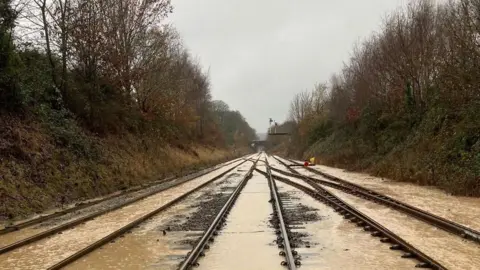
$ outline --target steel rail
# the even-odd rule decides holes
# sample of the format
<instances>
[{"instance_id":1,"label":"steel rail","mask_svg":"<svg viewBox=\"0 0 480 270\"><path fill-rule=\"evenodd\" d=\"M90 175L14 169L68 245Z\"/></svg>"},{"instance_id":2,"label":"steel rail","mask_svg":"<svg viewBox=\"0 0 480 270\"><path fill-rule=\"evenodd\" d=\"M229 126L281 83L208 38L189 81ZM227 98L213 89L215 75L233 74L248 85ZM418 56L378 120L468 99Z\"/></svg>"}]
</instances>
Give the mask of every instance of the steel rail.
<instances>
[{"instance_id":1,"label":"steel rail","mask_svg":"<svg viewBox=\"0 0 480 270\"><path fill-rule=\"evenodd\" d=\"M143 222L164 211L181 201L193 193L201 189L224 176L236 168L247 161L245 161L216 176L206 182L195 188L185 193L164 205L150 212L126 225L79 251L66 258L52 266L47 269L50 270L55 270L60 269L70 264L89 253L108 243L123 234L134 228Z\"/></svg>"},{"instance_id":2,"label":"steel rail","mask_svg":"<svg viewBox=\"0 0 480 270\"><path fill-rule=\"evenodd\" d=\"M214 232L218 230L220 227L221 222L225 222L225 217L228 212L231 208L242 190L251 176L253 171L255 168L259 158L256 160L232 193L213 221L209 227L204 233L200 239L182 263L179 268L181 270L185 270L190 268L191 266L198 265L197 259L200 257L209 239L212 239Z\"/></svg>"},{"instance_id":3,"label":"steel rail","mask_svg":"<svg viewBox=\"0 0 480 270\"><path fill-rule=\"evenodd\" d=\"M0 229L0 235L2 235L29 227L51 219L65 215L97 204L123 196L131 194L135 192L139 191L158 185L165 184L176 179L184 177L193 177L196 175L200 176L208 173L215 170L229 165L243 158L236 158L236 159L229 161L224 164L218 164L212 167L209 167L194 171L190 170L186 173L180 174L182 175L172 176L159 180L151 182L146 184L133 187L124 192L121 192L117 194L104 197L104 198L87 202L78 202L75 206L61 211L57 211L53 213L46 215L42 215L36 218L31 219L26 221L3 227L5 228Z\"/></svg>"},{"instance_id":4,"label":"steel rail","mask_svg":"<svg viewBox=\"0 0 480 270\"><path fill-rule=\"evenodd\" d=\"M303 191L320 202L322 202L331 207L337 212L358 225L363 227L365 231L370 232L373 237L381 237L381 242L387 243L391 244L390 249L395 250L400 250L404 252L401 258L415 258L421 262L415 266L418 268L429 268L439 270L445 270L446 268L429 256L425 254L391 231L384 226L375 221L355 208L320 186L313 181L308 179L303 180L313 188L310 188L292 181L286 178L276 175L272 175L272 177L284 183L292 186Z\"/></svg>"},{"instance_id":5,"label":"steel rail","mask_svg":"<svg viewBox=\"0 0 480 270\"><path fill-rule=\"evenodd\" d=\"M5 246L0 247L0 255L40 240L57 233L68 229L78 225L82 223L93 219L97 217L113 211L124 207L156 194L172 188L199 177L204 174L197 176L193 175L188 177L177 183L165 187L161 189L152 191L145 194L136 198L127 201L110 208L96 212L75 220L71 221L50 229L26 238ZM228 170L220 174L218 177L220 177L224 175L247 161L242 161L242 162Z\"/></svg>"},{"instance_id":6,"label":"steel rail","mask_svg":"<svg viewBox=\"0 0 480 270\"><path fill-rule=\"evenodd\" d=\"M269 182L270 191L273 201L274 208L278 218L281 235L283 242L283 248L285 252L286 261L286 265L288 268L290 270L296 269L296 265L300 263L295 260L291 246L290 242L290 238L287 229L283 216L283 212L280 199L278 194L278 190L275 182L272 177L269 164L267 159L265 156L265 161L267 174L267 178ZM277 240L277 243L280 247L280 242L279 244Z\"/></svg>"},{"instance_id":7,"label":"steel rail","mask_svg":"<svg viewBox=\"0 0 480 270\"><path fill-rule=\"evenodd\" d=\"M406 203L402 202L391 197L342 179L319 171L312 168L306 167L306 169L331 181L327 181L303 175L297 172L293 173L303 177L307 177L312 180L320 183L343 191L362 198L381 204L385 205L409 215L443 230L474 242L478 244L480 243L480 232L450 220L441 217ZM291 167L281 160L274 156L275 159L292 171ZM288 160L291 162L298 165L295 161ZM283 173L280 169L278 172ZM339 183L339 184L332 183L334 182ZM297 176L291 175L289 175L295 177Z\"/></svg>"}]
</instances>

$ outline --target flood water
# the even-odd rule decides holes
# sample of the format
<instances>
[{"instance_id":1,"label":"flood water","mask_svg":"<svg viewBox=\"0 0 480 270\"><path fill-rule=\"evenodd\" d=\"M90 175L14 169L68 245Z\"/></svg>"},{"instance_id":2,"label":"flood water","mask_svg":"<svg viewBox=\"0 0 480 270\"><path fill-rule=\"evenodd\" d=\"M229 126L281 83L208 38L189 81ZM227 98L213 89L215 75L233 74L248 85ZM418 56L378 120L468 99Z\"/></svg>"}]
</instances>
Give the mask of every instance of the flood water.
<instances>
[{"instance_id":1,"label":"flood water","mask_svg":"<svg viewBox=\"0 0 480 270\"><path fill-rule=\"evenodd\" d=\"M461 239L457 236L436 228L428 224L413 218L402 213L384 206L347 194L335 189L324 186L329 191L386 227L426 254L430 256L442 264L449 269L480 269L480 245L473 243L473 242ZM301 180L289 178L291 180L306 186L310 186ZM297 170L306 174L308 172ZM344 178L342 176L336 175L336 176Z\"/></svg>"},{"instance_id":2,"label":"flood water","mask_svg":"<svg viewBox=\"0 0 480 270\"><path fill-rule=\"evenodd\" d=\"M270 193L267 180L264 176L254 172L253 176L249 181L238 198L228 217L226 226L222 229L209 250L206 252L206 256L199 261L200 265L197 269L202 270L218 270L222 269L237 270L243 270L286 269L280 264L284 257L279 256L279 250L274 241L276 237L273 228L269 227L269 219L270 215L273 211L272 206L268 201L270 200ZM259 163L259 167L263 166Z\"/></svg>"},{"instance_id":3,"label":"flood water","mask_svg":"<svg viewBox=\"0 0 480 270\"><path fill-rule=\"evenodd\" d=\"M184 176L179 178L169 181L144 189L109 200L85 208L56 218L51 219L33 226L28 227L18 231L14 231L0 236L0 246L5 246L26 238L45 231L88 215L94 212L100 211L129 200L160 188L168 187L185 180ZM46 211L41 215L46 215L54 213L56 211L61 211L62 209L58 208ZM105 198L105 197L100 197L85 201L83 203L99 200ZM35 215L25 220L15 222L17 223L22 222L41 216L39 215ZM222 164L212 167L217 170ZM111 197L119 192L110 194L106 197ZM74 207L76 204L72 204L67 207ZM241 159L236 159L237 162L231 162L236 163Z\"/></svg>"},{"instance_id":4,"label":"flood water","mask_svg":"<svg viewBox=\"0 0 480 270\"><path fill-rule=\"evenodd\" d=\"M480 269L480 245L470 241L464 240L455 235L446 232L421 221L412 218L404 214L381 205L347 194L341 192L332 188L324 187L328 190L373 219L398 235L424 253L428 255L449 269L457 269L462 270L473 269Z\"/></svg>"},{"instance_id":5,"label":"flood water","mask_svg":"<svg viewBox=\"0 0 480 270\"><path fill-rule=\"evenodd\" d=\"M19 249L0 255L0 269L44 269L63 259L134 220L171 201L187 191L192 189L206 182L215 176L238 164L239 162L235 163L203 176L142 200L136 203L111 212L64 232Z\"/></svg>"},{"instance_id":6,"label":"flood water","mask_svg":"<svg viewBox=\"0 0 480 270\"><path fill-rule=\"evenodd\" d=\"M316 165L312 167L327 174L336 176L340 178L373 190L432 213L444 218L451 220L476 230L480 231L480 198L474 198L450 195L440 189L433 187L421 186L409 183L394 181L384 178L376 177L363 173L349 172L342 169L329 167L321 165ZM303 174L325 180L320 176L300 167L297 167L299 172Z\"/></svg>"},{"instance_id":7,"label":"flood water","mask_svg":"<svg viewBox=\"0 0 480 270\"><path fill-rule=\"evenodd\" d=\"M191 245L184 243L187 240L194 240L201 236L204 231L166 231L165 236L163 232L172 221L176 215L187 217L197 210L194 206L208 193L218 194L230 187L230 191L236 186L241 179L241 172L247 169L251 164L250 162L241 166L235 171L223 178L215 181L213 185L208 185L206 188L194 193L183 202L176 205L146 222L123 238L118 238L114 244L107 245L102 248L91 253L70 265L66 269L170 269L177 269L179 264L191 249ZM231 177L234 172L237 176ZM227 177L230 181L224 181Z\"/></svg>"},{"instance_id":8,"label":"flood water","mask_svg":"<svg viewBox=\"0 0 480 270\"><path fill-rule=\"evenodd\" d=\"M344 220L342 216L335 212L329 207L315 200L308 195L295 188L277 181L278 188L280 192L286 192L299 199L298 204L304 205L315 209L320 219L313 222L304 222L303 225L293 228L292 232L309 235L304 239L310 243L310 247L303 246L295 250L302 256L300 269L314 270L319 269L387 269L413 269L417 261L400 258L401 252L390 250L388 244L381 243L378 239L371 236L360 228L351 223ZM308 186L303 181L290 177L286 177L291 181Z\"/></svg>"},{"instance_id":9,"label":"flood water","mask_svg":"<svg viewBox=\"0 0 480 270\"><path fill-rule=\"evenodd\" d=\"M14 231L4 235L0 236L0 246L5 246L25 238L39 233L89 214L99 208L114 201L130 199L144 194L150 191L173 185L184 180L185 176L168 181L162 182L147 188L104 201L74 212L66 214L26 228L19 231ZM25 219L17 220L15 222L9 221L0 221L0 228L4 228L8 225L12 226L21 223L43 216L45 216L71 208L73 208L80 202L73 202L73 203L60 207L49 209L39 214L35 214ZM123 192L119 191L107 195L94 198L87 200L81 201L81 203L88 203L98 201L106 198L113 197ZM224 164L229 162L236 163L243 160L240 158L223 163L201 171L205 172L210 169L214 170L220 168ZM244 157L251 159L252 155Z\"/></svg>"},{"instance_id":10,"label":"flood water","mask_svg":"<svg viewBox=\"0 0 480 270\"><path fill-rule=\"evenodd\" d=\"M135 192L110 200L70 213L61 216L56 218L50 219L44 222L22 229L18 231L14 231L4 235L0 236L0 246L5 246L16 242L26 238L40 233L81 218L86 216L92 213L97 212L108 209L116 205L127 201L153 190L148 188L147 190Z\"/></svg>"},{"instance_id":11,"label":"flood water","mask_svg":"<svg viewBox=\"0 0 480 270\"><path fill-rule=\"evenodd\" d=\"M230 194L252 163L247 162L228 175L189 197L183 202L156 216L124 236L71 264L67 269L176 269L192 247L191 243L201 236L203 230L172 230L163 235L163 231L174 219L182 224L198 210L198 205L207 202L206 194ZM389 244L384 244L358 227L348 222L330 208L291 186L278 182L279 193L286 194L293 199L283 204L287 211L302 211L300 205L310 208L319 216L319 220L297 223L290 228L292 232L302 236L309 244L294 249L301 255L302 269L412 269L417 261L400 258L401 252L389 250ZM221 230L204 257L199 260L199 269L286 269L279 264L284 258L278 255L280 251L274 242L276 236L269 222L272 209L267 179L254 171L254 176L250 179L227 218L227 224ZM198 186L238 163L232 165L143 200L133 205L112 212L80 226L34 244L0 256L0 269L44 269L136 218L174 199L186 191ZM391 209L356 197L331 188L324 187L403 238L416 247L450 269L480 269L480 245L469 242ZM369 188L375 185L367 181L375 181L379 192L389 195L387 191L393 192L397 183L383 182L377 180L366 180L367 184L360 183ZM269 164L280 169L287 169L270 157ZM410 194L403 188L401 196L417 196L412 186ZM311 188L308 184L296 178L286 177L290 180ZM259 162L256 167L265 172L265 165ZM296 166L296 169L303 173L318 177ZM478 216L475 212L468 214L472 217ZM434 205L442 203L433 199ZM346 179L345 175L334 175ZM33 233L27 229L24 234ZM478 222L465 220L471 224ZM398 198L408 203L417 204Z\"/></svg>"}]
</instances>

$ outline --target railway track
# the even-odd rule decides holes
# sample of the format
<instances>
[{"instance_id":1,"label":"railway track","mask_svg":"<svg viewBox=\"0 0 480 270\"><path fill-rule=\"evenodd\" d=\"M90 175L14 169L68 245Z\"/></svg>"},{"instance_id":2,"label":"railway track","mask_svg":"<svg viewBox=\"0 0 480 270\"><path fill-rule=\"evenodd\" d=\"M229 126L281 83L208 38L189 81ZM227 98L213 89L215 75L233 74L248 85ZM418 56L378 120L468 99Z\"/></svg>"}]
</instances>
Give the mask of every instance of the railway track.
<instances>
[{"instance_id":1,"label":"railway track","mask_svg":"<svg viewBox=\"0 0 480 270\"><path fill-rule=\"evenodd\" d=\"M301 179L307 179L314 182L340 190L344 192L373 202L387 206L391 208L409 215L417 219L460 237L470 240L480 245L480 232L462 225L455 222L438 216L413 206L377 192L328 174L319 171L312 168L306 167L306 169L328 179L329 181L322 180L304 175L300 173L292 168L282 160L277 157L273 156L278 162L290 170L290 173L274 168L272 170L281 174ZM289 160L291 163L298 165L302 165L297 162Z\"/></svg>"},{"instance_id":2,"label":"railway track","mask_svg":"<svg viewBox=\"0 0 480 270\"><path fill-rule=\"evenodd\" d=\"M156 185L165 184L174 180L180 178L184 177L188 179L192 179L206 174L215 170L229 165L243 158L238 158L225 163L209 168L205 168L195 172L190 171L184 174L180 175L167 177L167 178L152 182L147 184L134 187L124 192L121 192L117 194L105 197L101 199L87 202L81 202L72 207L46 215L41 215L35 218L17 223L12 225L5 226L4 228L0 229L0 236L11 232L18 231L25 228L56 218L84 209L91 206L97 205L104 202L123 196L129 195L139 191L147 189Z\"/></svg>"},{"instance_id":3,"label":"railway track","mask_svg":"<svg viewBox=\"0 0 480 270\"><path fill-rule=\"evenodd\" d=\"M300 266L300 257L294 249L290 230L285 218L283 205L278 192L277 181L287 185L299 190L333 209L349 221L354 223L372 236L389 245L391 250L402 252L402 258L413 259L417 261L416 268L446 269L446 267L423 252L383 225L377 222L345 201L323 186L327 186L366 199L377 194L369 193L367 189L362 189L333 180L323 180L301 174L282 160L274 156L280 164L288 168L289 172L271 166L267 157L261 160L262 154L255 156L251 156L224 164L221 168L228 165L232 165L232 167L216 176L211 178L205 178L193 186L189 186L189 190L180 189L182 193L175 191L171 200L160 206L153 205L142 212L142 216L137 215L134 219L124 219L128 224L117 226L106 234L100 235L92 241L86 241L71 253L67 255L57 257L53 256L51 261L56 261L53 265L49 264L47 269L61 269L108 243L129 232L139 225L171 207L180 203L189 196L224 176L241 165L247 163L252 164L248 170L243 176L228 198L218 213L214 213L213 221L204 232L179 266L179 269L188 269L199 265L199 259L203 257L221 228L225 225L226 219L236 202L243 189L255 170L266 177L270 193L270 202L273 209L273 217L271 221L277 234L276 243L279 248L283 249L280 253L284 258L281 264L290 270L295 269ZM82 218L74 220L74 225L69 222L34 236L40 238L31 240L25 239L21 240L22 245L2 252L5 253L30 244L45 238L66 229L74 227L84 222L78 222ZM190 180L186 180L168 188L172 188ZM268 193L265 193L264 201L268 199ZM385 195L380 199L389 201ZM292 178L303 180L303 184ZM293 178L282 177L279 173ZM71 227L57 228L66 225ZM140 203L137 208L144 205ZM233 162L239 162L233 166ZM58 238L54 238L56 244ZM261 161L262 165L257 166Z\"/></svg>"},{"instance_id":4,"label":"railway track","mask_svg":"<svg viewBox=\"0 0 480 270\"><path fill-rule=\"evenodd\" d=\"M274 217L276 228L280 234L277 238L277 243L279 247L284 249L284 251L281 255L285 256L286 260L281 263L284 265L290 270L296 269L296 266L300 265L300 261L295 258L298 252L292 250L292 246L290 243L291 238L285 222L283 216L283 209L282 202L279 197L278 192L277 186L272 176L269 164L267 159L265 156L265 161L267 174L266 176L268 180L271 196L271 200L274 210Z\"/></svg>"},{"instance_id":5,"label":"railway track","mask_svg":"<svg viewBox=\"0 0 480 270\"><path fill-rule=\"evenodd\" d=\"M216 180L220 179L228 173L247 161L246 160L238 165L215 177L206 182L199 186L183 194L175 199L164 205L135 220L101 239L95 242L81 250L62 260L54 265L47 269L52 270L60 269L75 261L98 248L108 243L118 237L124 234L135 227L156 215L163 211L164 211L188 197L190 195L198 191Z\"/></svg>"},{"instance_id":6,"label":"railway track","mask_svg":"<svg viewBox=\"0 0 480 270\"><path fill-rule=\"evenodd\" d=\"M203 173L199 175L194 174L172 185L156 190L147 193L135 198L106 209L92 213L83 217L76 219L52 228L15 242L2 247L0 247L0 255L11 251L46 238L50 236L61 232L74 227L85 222L106 214L113 211L120 209L154 195L180 185L184 183L199 177L215 170L211 170ZM222 173L220 177L224 175L235 168L235 166L229 170L223 173ZM243 162L237 165L236 167L242 164L247 161L243 161Z\"/></svg>"},{"instance_id":7,"label":"railway track","mask_svg":"<svg viewBox=\"0 0 480 270\"><path fill-rule=\"evenodd\" d=\"M380 237L382 242L390 244L390 249L394 250L398 250L403 252L402 258L414 258L420 262L415 266L419 268L444 269L447 269L432 258L422 252L394 233L353 207L319 185L313 180L306 178L302 179L312 188L294 182L284 177L272 175L273 178L284 183L294 187L304 192L313 198L331 207L345 218L352 222L355 222L359 226L363 227L364 231L371 233L372 237ZM258 172L268 176L268 173L261 171Z\"/></svg>"},{"instance_id":8,"label":"railway track","mask_svg":"<svg viewBox=\"0 0 480 270\"><path fill-rule=\"evenodd\" d=\"M255 168L258 161L259 157L258 157L232 193L226 202L220 210L209 227L205 231L199 240L181 264L179 268L180 270L184 270L189 269L194 266L199 266L198 259L205 255L204 251L210 248L207 242L213 242L214 236L218 234L218 232L224 224L226 220L226 217L229 213L239 195L252 175L252 173Z\"/></svg>"},{"instance_id":9,"label":"railway track","mask_svg":"<svg viewBox=\"0 0 480 270\"><path fill-rule=\"evenodd\" d=\"M213 242L216 235L218 235L218 231L224 226L227 217L243 189L246 185L248 180L252 177L254 169L258 171L256 167L257 163L261 162L266 164L266 169L270 172L268 168L268 161L265 157L265 160L255 159L250 161L255 162L240 182L232 193L227 201L218 213L209 227L205 231L199 240L189 253L178 269L184 270L199 266L199 258L205 256L205 250L210 249L209 242ZM278 194L277 186L271 174L265 174L267 179L270 192L270 198L269 202L272 204L273 214L273 223L276 230L277 237L276 242L279 248L284 250L279 253L286 259L280 263L290 270L296 269L300 265L300 261L297 258L297 252L294 250L290 240L289 230L284 218L282 202Z\"/></svg>"},{"instance_id":10,"label":"railway track","mask_svg":"<svg viewBox=\"0 0 480 270\"><path fill-rule=\"evenodd\" d=\"M59 269L71 263L105 244L122 235L143 222L181 201L191 194L197 191L216 180L221 178L247 161L245 158L242 162L238 161L239 163L216 176L167 203L151 211L109 234L97 241L78 251L48 268L49 269ZM85 217L66 224L68 226L61 225L52 229L29 238L21 240L11 245L2 248L3 252L4 253L35 242L57 233L62 230L66 230L67 228L72 228L86 221ZM184 181L168 188L169 189L193 179L194 178ZM97 216L104 213L93 213ZM134 202L129 201L128 204L133 204ZM88 217L92 220L92 215ZM121 206L126 206L127 204ZM116 207L117 209L121 207Z\"/></svg>"}]
</instances>

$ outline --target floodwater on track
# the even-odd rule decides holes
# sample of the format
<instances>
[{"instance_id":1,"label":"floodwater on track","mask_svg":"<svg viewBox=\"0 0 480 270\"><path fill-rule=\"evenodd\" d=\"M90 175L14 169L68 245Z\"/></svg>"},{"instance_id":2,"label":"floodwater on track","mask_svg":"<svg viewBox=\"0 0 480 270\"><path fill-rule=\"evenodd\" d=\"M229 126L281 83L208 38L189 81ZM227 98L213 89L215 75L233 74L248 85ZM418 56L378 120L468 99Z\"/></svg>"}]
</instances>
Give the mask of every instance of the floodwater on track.
<instances>
[{"instance_id":1,"label":"floodwater on track","mask_svg":"<svg viewBox=\"0 0 480 270\"><path fill-rule=\"evenodd\" d=\"M170 182L158 185L158 186L135 192L122 196L94 205L54 218L45 221L35 225L16 231L11 232L0 236L0 246L5 246L40 233L81 218L93 213L109 209L115 206L152 191L160 189L165 186L166 187L172 185L176 182L175 180Z\"/></svg>"},{"instance_id":2,"label":"floodwater on track","mask_svg":"<svg viewBox=\"0 0 480 270\"><path fill-rule=\"evenodd\" d=\"M147 188L120 196L79 210L60 216L20 230L11 232L4 235L0 235L0 247L6 246L39 233L43 232L66 223L79 219L92 213L102 211L113 207L120 204L154 191L164 189L185 181L188 176L184 176L168 181L162 182ZM117 192L106 196L84 201L84 203L95 201L121 193ZM40 215L45 215L52 214L56 211L59 211L63 209L58 208L49 210ZM17 223L26 221L41 216L39 215L34 215L30 219L19 221ZM219 164L211 168L216 169L220 168L223 164ZM74 207L76 204L72 204L66 208ZM197 173L206 172L208 168Z\"/></svg>"},{"instance_id":3,"label":"floodwater on track","mask_svg":"<svg viewBox=\"0 0 480 270\"><path fill-rule=\"evenodd\" d=\"M413 218L407 215L387 207L368 201L329 187L323 187L362 212L389 229L420 250L435 259L449 269L480 269L480 245L467 240L463 240L457 236L436 228L426 223ZM310 186L301 180L289 178L291 180L308 187ZM303 169L299 169L300 172L310 176L319 177ZM344 176L334 175L344 179Z\"/></svg>"},{"instance_id":4,"label":"floodwater on track","mask_svg":"<svg viewBox=\"0 0 480 270\"><path fill-rule=\"evenodd\" d=\"M302 235L306 235L302 242L308 242L309 245L302 245L295 249L301 257L301 269L306 270L327 269L331 270L344 269L413 269L417 261L413 260L400 258L402 252L390 250L388 244L382 243L361 228L343 219L343 217L324 204L315 200L305 193L295 188L281 182L277 181L279 192L287 192L300 200L296 203L315 209L320 219L313 222L304 222L302 226L296 226L290 230ZM292 181L310 187L301 180L289 177L285 177Z\"/></svg>"},{"instance_id":5,"label":"floodwater on track","mask_svg":"<svg viewBox=\"0 0 480 270\"><path fill-rule=\"evenodd\" d=\"M273 210L271 205L268 201L270 200L270 193L267 180L264 176L254 172L253 176L249 181L238 198L233 208L227 218L227 222L213 242L210 249L206 252L206 256L199 261L200 265L197 269L202 270L206 269L213 270L227 269L232 270L244 270L285 269L280 264L283 259L279 254L280 251L274 242L276 236L273 228L269 226L269 218ZM258 167L263 167L259 162Z\"/></svg>"},{"instance_id":6,"label":"floodwater on track","mask_svg":"<svg viewBox=\"0 0 480 270\"><path fill-rule=\"evenodd\" d=\"M203 231L172 230L169 230L173 223L184 224L189 216L198 210L197 204L202 203L203 197L207 194L217 194L226 189L232 190L242 178L240 172L252 165L247 163L225 177L216 181L211 185L189 196L181 203L156 216L145 223L122 238L118 238L114 244L110 244L102 248L91 253L70 265L66 269L168 269L176 269L187 253L192 248L187 242L192 242L202 235ZM182 221L177 217L181 216Z\"/></svg>"},{"instance_id":7,"label":"floodwater on track","mask_svg":"<svg viewBox=\"0 0 480 270\"><path fill-rule=\"evenodd\" d=\"M338 177L342 179L362 186L391 197L442 217L456 222L476 230L480 230L480 198L474 198L459 196L453 196L435 187L421 186L409 183L395 181L362 173L350 172L340 169L316 164L313 168L322 172ZM300 167L297 167L300 173L316 178L325 179L318 175ZM281 169L286 169L283 165ZM287 165L290 162L286 161Z\"/></svg>"},{"instance_id":8,"label":"floodwater on track","mask_svg":"<svg viewBox=\"0 0 480 270\"><path fill-rule=\"evenodd\" d=\"M389 208L328 187L323 187L334 194L349 204L387 228L424 253L428 255L449 269L470 270L480 269L480 245L470 241L462 239L457 236L436 228L428 224L408 216L395 210Z\"/></svg>"},{"instance_id":9,"label":"floodwater on track","mask_svg":"<svg viewBox=\"0 0 480 270\"><path fill-rule=\"evenodd\" d=\"M54 207L46 210L40 213L36 213L25 218L23 218L12 220L0 220L0 229L2 229L8 226L11 226L33 220L34 219L53 214L57 212L63 211L70 208L74 208L79 203L88 203L98 201L108 197L111 197L119 194L123 191L117 191L104 196L101 196L90 199L72 202L71 203L60 206Z\"/></svg>"},{"instance_id":10,"label":"floodwater on track","mask_svg":"<svg viewBox=\"0 0 480 270\"><path fill-rule=\"evenodd\" d=\"M4 254L0 255L0 269L44 269L69 256L83 248L134 220L150 212L171 201L184 193L197 187L239 163L239 162L230 165L172 188L151 196L134 204L129 205L106 214L89 221L72 229L64 231L62 234L58 234L29 245Z\"/></svg>"}]
</instances>

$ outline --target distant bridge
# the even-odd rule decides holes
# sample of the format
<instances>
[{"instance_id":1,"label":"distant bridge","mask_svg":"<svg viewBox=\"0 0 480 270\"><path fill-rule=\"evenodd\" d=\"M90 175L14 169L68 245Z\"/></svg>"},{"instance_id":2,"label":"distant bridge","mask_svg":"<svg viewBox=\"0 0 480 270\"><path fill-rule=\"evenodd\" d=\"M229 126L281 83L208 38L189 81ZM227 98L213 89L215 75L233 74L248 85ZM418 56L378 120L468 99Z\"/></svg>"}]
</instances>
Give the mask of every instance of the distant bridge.
<instances>
[{"instance_id":1,"label":"distant bridge","mask_svg":"<svg viewBox=\"0 0 480 270\"><path fill-rule=\"evenodd\" d=\"M251 145L254 147L257 146L265 146L267 141L265 140L255 140L251 141Z\"/></svg>"},{"instance_id":2,"label":"distant bridge","mask_svg":"<svg viewBox=\"0 0 480 270\"><path fill-rule=\"evenodd\" d=\"M272 132L274 133L270 132L266 134L262 134L264 135L262 137L265 139L253 140L250 143L251 147L257 150L258 150L265 147L267 144L267 140L268 136L275 136L290 135L290 133L286 132L274 132L276 131Z\"/></svg>"},{"instance_id":3,"label":"distant bridge","mask_svg":"<svg viewBox=\"0 0 480 270\"><path fill-rule=\"evenodd\" d=\"M284 132L277 132L273 133L268 133L269 136L273 136L284 135L290 135L290 133Z\"/></svg>"}]
</instances>

